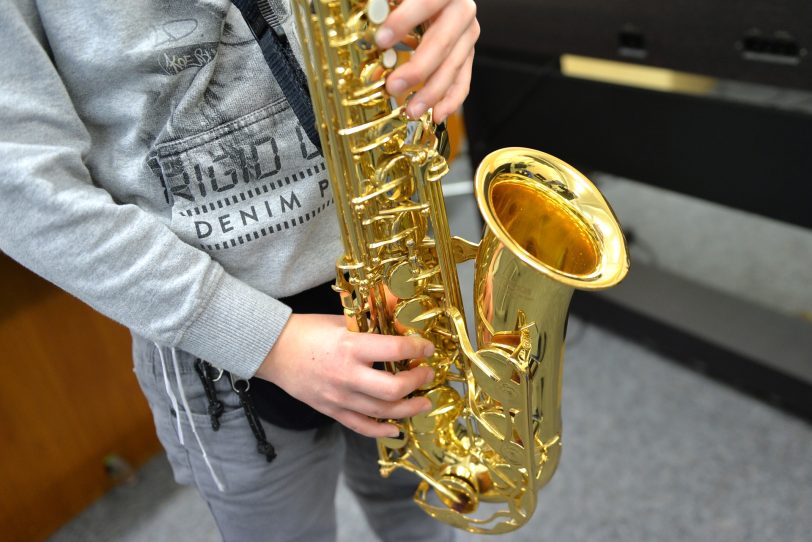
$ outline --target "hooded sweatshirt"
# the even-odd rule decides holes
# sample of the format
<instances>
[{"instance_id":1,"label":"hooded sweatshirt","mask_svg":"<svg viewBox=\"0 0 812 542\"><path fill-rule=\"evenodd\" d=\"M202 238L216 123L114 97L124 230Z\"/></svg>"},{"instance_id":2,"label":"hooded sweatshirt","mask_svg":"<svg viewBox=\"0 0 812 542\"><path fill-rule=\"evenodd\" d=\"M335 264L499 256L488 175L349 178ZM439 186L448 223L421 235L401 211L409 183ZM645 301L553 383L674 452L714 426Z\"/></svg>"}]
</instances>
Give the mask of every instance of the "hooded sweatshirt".
<instances>
[{"instance_id":1,"label":"hooded sweatshirt","mask_svg":"<svg viewBox=\"0 0 812 542\"><path fill-rule=\"evenodd\" d=\"M0 16L0 228L0 250L139 335L164 346L182 349L242 378L252 377L285 325L292 309L277 300L330 280L342 248L324 161L293 114L239 11L228 0L112 2L10 0ZM288 36L296 36L288 9L278 0L277 11Z\"/></svg>"}]
</instances>

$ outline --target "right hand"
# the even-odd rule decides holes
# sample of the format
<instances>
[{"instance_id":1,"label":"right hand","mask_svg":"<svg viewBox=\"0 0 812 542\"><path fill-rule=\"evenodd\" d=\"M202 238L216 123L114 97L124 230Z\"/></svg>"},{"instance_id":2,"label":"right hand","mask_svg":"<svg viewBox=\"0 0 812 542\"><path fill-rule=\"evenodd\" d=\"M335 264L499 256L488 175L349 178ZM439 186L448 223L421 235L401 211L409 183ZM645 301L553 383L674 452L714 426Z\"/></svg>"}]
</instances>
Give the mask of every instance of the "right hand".
<instances>
[{"instance_id":1,"label":"right hand","mask_svg":"<svg viewBox=\"0 0 812 542\"><path fill-rule=\"evenodd\" d=\"M389 75L386 86L389 93L396 96L402 95L411 89L418 89L408 104L408 113L413 118L419 118L429 107L433 108L433 120L437 123L444 121L449 115L461 106L469 90L472 71L475 44L480 34L480 27L476 17L476 5L474 0L403 0L389 15L376 34L377 45L384 49L393 47L417 26L422 23L431 22L413 56Z\"/></svg>"},{"instance_id":2,"label":"right hand","mask_svg":"<svg viewBox=\"0 0 812 542\"><path fill-rule=\"evenodd\" d=\"M433 380L433 371L427 367L418 367L395 374L371 368L374 362L426 358L434 352L434 346L430 341L417 337L392 336L352 332L346 329L344 316L318 314L293 314L255 376L274 383L291 395L356 432L369 437L395 437L400 431L397 426L376 419L399 419L413 416L431 409L431 402L425 397L403 398Z\"/></svg>"}]
</instances>

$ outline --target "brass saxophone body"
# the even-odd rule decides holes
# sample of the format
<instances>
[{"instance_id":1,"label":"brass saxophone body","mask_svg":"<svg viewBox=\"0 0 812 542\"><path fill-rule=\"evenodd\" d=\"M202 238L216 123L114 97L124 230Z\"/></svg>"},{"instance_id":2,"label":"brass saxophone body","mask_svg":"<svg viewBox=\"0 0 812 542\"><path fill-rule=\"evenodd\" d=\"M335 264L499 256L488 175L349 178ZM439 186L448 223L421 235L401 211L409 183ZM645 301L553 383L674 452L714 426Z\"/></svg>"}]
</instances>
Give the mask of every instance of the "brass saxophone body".
<instances>
[{"instance_id":1,"label":"brass saxophone body","mask_svg":"<svg viewBox=\"0 0 812 542\"><path fill-rule=\"evenodd\" d=\"M407 119L404 106L386 93L384 81L403 53L375 48L374 33L384 16L379 0L292 0L319 131L336 203L345 253L337 263L336 289L340 294L350 330L390 334L419 334L435 343L436 353L428 360L385 364L392 373L427 362L435 371L435 381L416 392L431 399L432 411L397 422L401 437L378 439L381 473L385 476L397 468L407 469L421 478L414 500L430 516L474 533L499 533L514 530L528 521L536 506L537 492L551 477L560 459L562 360L567 313L573 289L604 289L622 280L629 266L625 240L612 210L591 182L566 163L539 151L520 148L501 149L486 157L476 172L476 197L487 227L479 245L450 236L440 181L447 171L446 154L448 143L444 128L431 122L430 112L417 120ZM478 349L469 341L456 267L459 262L475 258L475 320Z\"/></svg>"}]
</instances>

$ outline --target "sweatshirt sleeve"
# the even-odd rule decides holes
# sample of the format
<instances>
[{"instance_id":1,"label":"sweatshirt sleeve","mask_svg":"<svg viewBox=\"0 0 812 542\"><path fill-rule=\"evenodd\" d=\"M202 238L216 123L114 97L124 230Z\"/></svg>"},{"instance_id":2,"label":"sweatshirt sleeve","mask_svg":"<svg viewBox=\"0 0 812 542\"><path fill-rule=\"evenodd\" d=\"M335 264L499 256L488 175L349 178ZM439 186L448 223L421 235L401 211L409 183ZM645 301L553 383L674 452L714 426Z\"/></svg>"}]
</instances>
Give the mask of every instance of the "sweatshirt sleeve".
<instances>
[{"instance_id":1,"label":"sweatshirt sleeve","mask_svg":"<svg viewBox=\"0 0 812 542\"><path fill-rule=\"evenodd\" d=\"M76 113L66 89L40 40L37 18L13 1L0 20L0 120L0 249L19 262L141 336L165 346L178 347L246 379L254 374L281 332L291 312L287 306L234 277L203 252L183 242L161 220L132 204L119 204L93 180L84 160L91 144L89 133Z\"/></svg>"}]
</instances>

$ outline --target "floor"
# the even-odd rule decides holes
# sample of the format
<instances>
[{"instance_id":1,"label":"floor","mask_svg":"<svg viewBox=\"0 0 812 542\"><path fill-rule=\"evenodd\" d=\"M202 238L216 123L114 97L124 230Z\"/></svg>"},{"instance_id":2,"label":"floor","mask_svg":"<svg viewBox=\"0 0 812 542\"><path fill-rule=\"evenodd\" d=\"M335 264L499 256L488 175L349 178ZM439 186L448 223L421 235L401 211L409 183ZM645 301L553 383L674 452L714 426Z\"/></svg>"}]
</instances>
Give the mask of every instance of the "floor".
<instances>
[{"instance_id":1,"label":"floor","mask_svg":"<svg viewBox=\"0 0 812 542\"><path fill-rule=\"evenodd\" d=\"M495 538L508 541L623 541L807 542L812 539L812 426L682 367L648 349L576 319L570 323L563 399L564 453L557 475L541 492L538 510L529 524L517 532ZM709 272L728 273L727 278L713 278L721 287L748 292L755 302L769 302L781 297L795 314L812 310L811 291L802 291L812 266L797 263L783 268L781 285L771 283L754 293L751 286L765 283L761 266L785 255L812 254L812 234L738 213L713 213L702 203L671 200L674 215L693 209L692 220L681 219L689 233L677 236L664 224L669 218L646 207L646 198L664 198L630 181L602 176L605 191L617 200L619 217L639 227L650 247L668 246L668 251L652 250L665 266L684 267L690 256L725 245L725 261L753 260L747 246L730 246L719 239L687 241L692 230L701 231L704 220L715 224L718 231L732 234L745 226L753 235L769 236L768 255L745 268L723 269L723 262L701 261L683 271L702 280ZM205 542L219 539L208 511L193 489L175 486L164 457L156 457L139 472L137 484L117 488L53 536L49 542ZM464 187L472 172L459 162L446 182L457 195L450 198L449 213L454 233L478 240L479 225L472 198ZM342 485L336 500L339 511L339 541L374 540L352 495ZM462 270L462 282L471 284L470 267ZM469 541L481 539L462 533L458 540ZM651 249L636 257L652 257Z\"/></svg>"}]
</instances>

